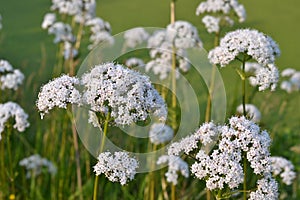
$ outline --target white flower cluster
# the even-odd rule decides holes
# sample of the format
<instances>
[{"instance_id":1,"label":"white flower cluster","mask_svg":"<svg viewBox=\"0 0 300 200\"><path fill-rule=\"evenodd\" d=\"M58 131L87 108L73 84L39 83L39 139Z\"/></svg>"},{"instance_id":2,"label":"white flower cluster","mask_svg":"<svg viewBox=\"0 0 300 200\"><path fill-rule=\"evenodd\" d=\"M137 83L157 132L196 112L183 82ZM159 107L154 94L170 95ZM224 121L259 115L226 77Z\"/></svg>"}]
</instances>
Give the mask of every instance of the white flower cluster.
<instances>
[{"instance_id":1,"label":"white flower cluster","mask_svg":"<svg viewBox=\"0 0 300 200\"><path fill-rule=\"evenodd\" d=\"M274 64L267 64L267 66L263 66L260 64L253 62L246 62L245 65L245 72L248 74L250 86L251 85L255 87L258 86L258 91L263 91L269 88L273 91L275 90L279 79L279 72L277 68Z\"/></svg>"},{"instance_id":2,"label":"white flower cluster","mask_svg":"<svg viewBox=\"0 0 300 200\"><path fill-rule=\"evenodd\" d=\"M115 152L113 156L110 152L99 153L97 164L94 167L94 171L97 177L98 176L103 173L110 181L115 182L120 182L121 185L125 185L128 181L133 180L136 173L136 169L138 168L138 162L135 158L131 158L127 152Z\"/></svg>"},{"instance_id":3,"label":"white flower cluster","mask_svg":"<svg viewBox=\"0 0 300 200\"><path fill-rule=\"evenodd\" d=\"M106 110L110 111L110 114L112 118L117 125L123 125L130 124L133 122L142 121L146 120L150 113L152 113L162 120L166 119L167 113L165 104L162 98L153 87L148 77L142 75L135 71L123 67L122 65L110 63L95 66L90 72L86 73L82 76L82 83L84 86L83 102L90 106L94 112L102 112Z\"/></svg>"},{"instance_id":4,"label":"white flower cluster","mask_svg":"<svg viewBox=\"0 0 300 200\"><path fill-rule=\"evenodd\" d=\"M70 16L74 16L74 18L75 22L79 23L83 23L89 19L95 17L96 4L96 0L52 0L52 3L51 10L55 11L56 10L57 11L61 14L69 15Z\"/></svg>"},{"instance_id":5,"label":"white flower cluster","mask_svg":"<svg viewBox=\"0 0 300 200\"><path fill-rule=\"evenodd\" d=\"M300 71L295 71L297 70L290 68L286 68L288 69L283 70L281 74L282 77L286 77L290 79L282 81L281 85L281 89L285 90L286 92L291 93L295 91L300 91Z\"/></svg>"},{"instance_id":6,"label":"white flower cluster","mask_svg":"<svg viewBox=\"0 0 300 200\"><path fill-rule=\"evenodd\" d=\"M252 192L251 191L249 200L274 200L278 199L278 185L276 181L270 176L265 176L265 177L257 181L257 190L254 192Z\"/></svg>"},{"instance_id":7,"label":"white flower cluster","mask_svg":"<svg viewBox=\"0 0 300 200\"><path fill-rule=\"evenodd\" d=\"M239 4L237 0L207 0L205 1L200 3L197 8L196 11L196 15L199 15L205 13L222 13L226 15L229 15L231 11L232 12L239 18L239 22L244 22L246 18L246 13L245 9L243 5Z\"/></svg>"},{"instance_id":8,"label":"white flower cluster","mask_svg":"<svg viewBox=\"0 0 300 200\"><path fill-rule=\"evenodd\" d=\"M23 73L19 70L17 69L13 69L13 68L9 62L5 60L0 60L0 80L1 90L10 89L18 90L16 89L23 83L24 77Z\"/></svg>"},{"instance_id":9,"label":"white flower cluster","mask_svg":"<svg viewBox=\"0 0 300 200\"><path fill-rule=\"evenodd\" d=\"M171 156L165 155L162 156L161 155L157 161L157 165L168 163L168 170L165 174L166 178L167 178L167 182L174 184L172 185L177 185L178 181L178 173L176 172L180 172L184 177L188 178L189 176L189 168L188 164L179 157L177 156L169 155Z\"/></svg>"},{"instance_id":10,"label":"white flower cluster","mask_svg":"<svg viewBox=\"0 0 300 200\"><path fill-rule=\"evenodd\" d=\"M125 45L125 46L130 48L134 48L138 45L147 40L149 36L148 32L143 28L141 27L138 27L128 30L124 33Z\"/></svg>"},{"instance_id":11,"label":"white flower cluster","mask_svg":"<svg viewBox=\"0 0 300 200\"><path fill-rule=\"evenodd\" d=\"M220 133L219 129L220 128L213 123L214 122L208 122L210 123L205 123L201 125L199 129L195 131L195 133L182 139L178 142L173 142L168 149L168 154L171 155L179 155L182 151L186 154L190 154L193 150L198 149L199 149L200 145L199 143L206 145L216 140Z\"/></svg>"},{"instance_id":12,"label":"white flower cluster","mask_svg":"<svg viewBox=\"0 0 300 200\"><path fill-rule=\"evenodd\" d=\"M232 154L225 151L223 152L220 150L214 150L210 156L206 154L202 149L197 153L196 158L198 162L195 162L191 167L191 172L199 179L206 179L206 186L209 190L222 189L227 185L228 185L230 189L237 188L243 181L244 175L242 166L240 165L241 157L241 152L236 152Z\"/></svg>"},{"instance_id":13,"label":"white flower cluster","mask_svg":"<svg viewBox=\"0 0 300 200\"><path fill-rule=\"evenodd\" d=\"M56 19L56 15L53 13L49 13L45 14L44 19L42 23L42 28L44 29L48 29L48 34L52 34L56 36L55 37L53 41L56 44L62 42L64 43L64 49L63 53L64 57L67 61L70 57L75 57L78 55L78 51L73 47L73 43L74 44L76 39L72 32L72 29L70 25L62 22L57 22Z\"/></svg>"},{"instance_id":14,"label":"white flower cluster","mask_svg":"<svg viewBox=\"0 0 300 200\"><path fill-rule=\"evenodd\" d=\"M255 105L251 104L246 104L245 107L246 113L248 118L252 121L256 123L259 123L261 119L261 113L257 107ZM243 106L242 104L237 107L237 113L242 114L243 114Z\"/></svg>"},{"instance_id":15,"label":"white flower cluster","mask_svg":"<svg viewBox=\"0 0 300 200\"><path fill-rule=\"evenodd\" d=\"M52 175L55 175L57 171L57 169L54 164L50 161L44 158L37 154L35 154L23 159L19 162L19 165L25 167L27 171L26 175L26 179L27 178L35 177L41 174L42 170L43 167L47 168L48 172Z\"/></svg>"},{"instance_id":16,"label":"white flower cluster","mask_svg":"<svg viewBox=\"0 0 300 200\"><path fill-rule=\"evenodd\" d=\"M149 133L150 141L151 143L156 144L156 145L165 143L173 139L174 133L173 129L169 126L163 123L155 123L151 125Z\"/></svg>"},{"instance_id":17,"label":"white flower cluster","mask_svg":"<svg viewBox=\"0 0 300 200\"><path fill-rule=\"evenodd\" d=\"M130 68L139 67L144 67L145 64L142 59L136 58L137 57L133 57L128 59L127 59L125 63L126 66Z\"/></svg>"},{"instance_id":18,"label":"white flower cluster","mask_svg":"<svg viewBox=\"0 0 300 200\"><path fill-rule=\"evenodd\" d=\"M109 23L98 17L95 17L95 18L88 20L85 24L85 25L90 27L91 34L90 39L91 44L88 47L90 50L96 47L97 45L101 43L106 42L109 44L113 44L114 43L114 39L111 35L111 27Z\"/></svg>"},{"instance_id":19,"label":"white flower cluster","mask_svg":"<svg viewBox=\"0 0 300 200\"><path fill-rule=\"evenodd\" d=\"M154 32L152 36L149 37L148 42L148 47L151 48L150 52L150 56L152 60L147 63L145 67L147 71L152 70L162 80L167 78L172 69L172 54L175 49L176 55L176 62L178 66L176 66L176 76L179 77L179 73L178 69L182 70L183 72L187 72L190 67L189 60L185 59L186 55L186 49L194 47L202 47L202 43L198 35L197 29L193 25L188 22L182 21L176 21L176 22L167 26L166 30L162 30Z\"/></svg>"},{"instance_id":20,"label":"white flower cluster","mask_svg":"<svg viewBox=\"0 0 300 200\"><path fill-rule=\"evenodd\" d=\"M202 22L204 23L206 28L209 33L214 33L212 32L218 33L220 29L219 25L220 19L220 18L208 15L207 15L202 18Z\"/></svg>"},{"instance_id":21,"label":"white flower cluster","mask_svg":"<svg viewBox=\"0 0 300 200\"><path fill-rule=\"evenodd\" d=\"M275 156L270 158L271 160L271 168L273 176L275 177L279 175L283 182L284 183L287 185L291 185L293 181L296 177L296 173L294 171L294 165L288 160L282 157L275 157Z\"/></svg>"},{"instance_id":22,"label":"white flower cluster","mask_svg":"<svg viewBox=\"0 0 300 200\"><path fill-rule=\"evenodd\" d=\"M236 59L239 54L242 53L246 54L255 60L261 65L266 66L269 64L274 64L275 60L275 57L280 55L280 51L277 44L268 36L256 30L244 29L238 29L240 30L233 31L226 34L224 38L222 38L220 42L220 46L219 46L214 49L210 51L208 57L211 63L216 64L220 64L222 67L228 64L235 59Z\"/></svg>"},{"instance_id":23,"label":"white flower cluster","mask_svg":"<svg viewBox=\"0 0 300 200\"><path fill-rule=\"evenodd\" d=\"M0 141L1 139L1 134L4 130L7 122L10 118L14 118L15 123L13 126L13 128L17 129L20 133L21 132L25 131L25 128L29 127L30 124L29 123L27 120L28 116L24 111L17 103L11 102L6 102L8 103L0 104Z\"/></svg>"},{"instance_id":24,"label":"white flower cluster","mask_svg":"<svg viewBox=\"0 0 300 200\"><path fill-rule=\"evenodd\" d=\"M38 95L38 99L36 103L38 109L41 113L41 118L43 118L44 114L46 114L55 107L64 108L66 108L69 103L74 104L79 104L80 106L81 100L81 95L79 91L74 86L79 85L80 81L75 77L71 77L67 75L62 75L61 77L57 78L54 79L43 86L42 86L40 91Z\"/></svg>"},{"instance_id":25,"label":"white flower cluster","mask_svg":"<svg viewBox=\"0 0 300 200\"><path fill-rule=\"evenodd\" d=\"M187 154L196 153L197 162L194 163L191 168L192 173L198 178L207 180L206 185L210 190L223 189L227 184L230 189L238 187L243 181L243 172L242 155L246 154L246 158L255 174L262 176L266 176L271 174L271 168L269 148L270 142L270 137L266 131L261 131L259 127L253 122L248 120L244 117L231 117L229 120L229 125L218 126L213 124L212 122L204 124L193 134L185 138L178 142L173 143L168 150L168 155L178 155L182 151ZM205 145L217 139L219 139L217 149L216 147L210 155L200 148L200 143Z\"/></svg>"}]
</instances>

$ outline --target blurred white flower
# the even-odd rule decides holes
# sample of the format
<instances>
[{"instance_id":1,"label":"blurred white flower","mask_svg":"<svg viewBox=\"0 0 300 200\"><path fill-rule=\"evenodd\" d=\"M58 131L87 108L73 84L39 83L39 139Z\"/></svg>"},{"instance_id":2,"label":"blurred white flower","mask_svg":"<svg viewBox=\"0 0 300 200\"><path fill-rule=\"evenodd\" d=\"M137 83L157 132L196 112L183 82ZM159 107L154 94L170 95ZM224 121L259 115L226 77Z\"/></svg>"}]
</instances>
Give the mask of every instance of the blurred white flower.
<instances>
[{"instance_id":1,"label":"blurred white flower","mask_svg":"<svg viewBox=\"0 0 300 200\"><path fill-rule=\"evenodd\" d=\"M294 165L288 160L282 157L279 157L273 156L269 159L271 159L271 170L274 178L275 177L279 175L283 182L284 183L287 185L291 185L296 177L296 173L294 171Z\"/></svg>"},{"instance_id":2,"label":"blurred white flower","mask_svg":"<svg viewBox=\"0 0 300 200\"><path fill-rule=\"evenodd\" d=\"M19 162L19 165L25 167L27 171L26 175L26 179L27 178L35 177L41 174L43 168L46 168L48 172L52 175L55 175L57 171L57 169L54 164L50 161L44 158L37 154L35 154L23 159Z\"/></svg>"},{"instance_id":3,"label":"blurred white flower","mask_svg":"<svg viewBox=\"0 0 300 200\"><path fill-rule=\"evenodd\" d=\"M291 93L295 91L300 91L300 71L295 71L297 70L290 68L286 68L288 69L283 70L281 74L282 77L289 78L286 80L282 81L280 88L281 86L281 90L282 89L289 93Z\"/></svg>"},{"instance_id":4,"label":"blurred white flower","mask_svg":"<svg viewBox=\"0 0 300 200\"><path fill-rule=\"evenodd\" d=\"M134 57L127 59L125 63L125 65L131 68L138 67L144 67L145 65L145 64L142 59L136 58L137 57Z\"/></svg>"},{"instance_id":5,"label":"blurred white flower","mask_svg":"<svg viewBox=\"0 0 300 200\"><path fill-rule=\"evenodd\" d=\"M251 104L246 104L245 107L246 113L250 120L256 123L259 123L261 119L261 114L259 110L255 105ZM237 107L237 111L239 114L243 114L243 106L242 104Z\"/></svg>"},{"instance_id":6,"label":"blurred white flower","mask_svg":"<svg viewBox=\"0 0 300 200\"><path fill-rule=\"evenodd\" d=\"M79 80L75 77L71 77L67 75L62 75L61 77L57 78L54 79L43 86L42 86L38 95L38 99L36 103L38 109L41 113L41 118L43 118L44 114L46 114L55 107L64 108L66 108L69 103L71 104L75 104L80 105L81 101L81 95L77 89L74 87L79 84Z\"/></svg>"},{"instance_id":7,"label":"blurred white flower","mask_svg":"<svg viewBox=\"0 0 300 200\"><path fill-rule=\"evenodd\" d=\"M121 185L125 185L128 181L133 180L136 173L136 169L138 168L138 162L135 158L131 158L127 152L116 152L112 155L110 152L99 153L97 164L94 167L94 171L97 177L101 174L103 174L112 182L120 182Z\"/></svg>"},{"instance_id":8,"label":"blurred white flower","mask_svg":"<svg viewBox=\"0 0 300 200\"><path fill-rule=\"evenodd\" d=\"M246 18L246 13L245 9L243 5L239 4L237 0L208 0L201 2L198 6L196 10L196 15L198 15L206 13L222 13L229 16L230 14L230 12L232 12L238 17L239 21L240 22L244 22Z\"/></svg>"},{"instance_id":9,"label":"blurred white flower","mask_svg":"<svg viewBox=\"0 0 300 200\"><path fill-rule=\"evenodd\" d=\"M223 67L238 57L240 53L246 54L253 59L257 61L260 65L266 66L269 64L274 64L276 57L280 55L280 51L277 44L268 36L255 30L245 29L238 29L240 30L233 31L226 34L224 38L221 38L220 45L209 52L208 58L212 64L219 64ZM272 70L272 67L269 66L269 70Z\"/></svg>"},{"instance_id":10,"label":"blurred white flower","mask_svg":"<svg viewBox=\"0 0 300 200\"><path fill-rule=\"evenodd\" d=\"M157 165L160 165L166 163L168 164L168 170L165 174L165 175L167 178L167 182L174 184L172 185L177 185L178 181L178 172L180 172L184 177L188 178L189 176L189 167L187 163L180 158L181 157L170 155L172 156L164 155L162 156L160 156L157 161Z\"/></svg>"},{"instance_id":11,"label":"blurred white flower","mask_svg":"<svg viewBox=\"0 0 300 200\"><path fill-rule=\"evenodd\" d=\"M71 58L73 58L77 56L78 54L78 50L77 50L71 45L73 44L67 41L65 41L64 44L64 50L63 55L64 53L64 59L67 60Z\"/></svg>"},{"instance_id":12,"label":"blurred white flower","mask_svg":"<svg viewBox=\"0 0 300 200\"><path fill-rule=\"evenodd\" d=\"M173 139L174 133L173 129L169 126L163 123L155 123L151 125L149 133L149 136L151 143L156 144L156 145L165 143Z\"/></svg>"},{"instance_id":13,"label":"blurred white flower","mask_svg":"<svg viewBox=\"0 0 300 200\"><path fill-rule=\"evenodd\" d=\"M131 48L135 48L135 47L148 39L149 35L145 29L141 27L138 27L128 30L124 33L125 45L127 47Z\"/></svg>"},{"instance_id":14,"label":"blurred white flower","mask_svg":"<svg viewBox=\"0 0 300 200\"><path fill-rule=\"evenodd\" d=\"M43 21L41 26L42 26L43 29L47 29L53 25L56 20L56 16L55 13L48 13L46 14L45 15Z\"/></svg>"},{"instance_id":15,"label":"blurred white flower","mask_svg":"<svg viewBox=\"0 0 300 200\"><path fill-rule=\"evenodd\" d=\"M220 18L215 17L207 15L206 16L202 18L202 22L204 23L206 28L209 33L215 32L215 33L219 32L220 27L219 26Z\"/></svg>"},{"instance_id":16,"label":"blurred white flower","mask_svg":"<svg viewBox=\"0 0 300 200\"><path fill-rule=\"evenodd\" d=\"M96 17L86 21L85 26L89 26L91 31L90 42L93 43L89 45L88 48L90 50L94 48L98 45L103 42L107 42L108 44L112 44L114 43L114 39L111 35L111 27L109 23L98 17Z\"/></svg>"},{"instance_id":17,"label":"blurred white flower","mask_svg":"<svg viewBox=\"0 0 300 200\"><path fill-rule=\"evenodd\" d=\"M8 103L0 104L0 141L1 139L1 134L4 130L7 122L10 118L14 118L15 123L12 127L16 129L20 132L24 132L26 128L30 125L28 121L27 122L28 116L25 112L17 103L11 102L6 102Z\"/></svg>"},{"instance_id":18,"label":"blurred white flower","mask_svg":"<svg viewBox=\"0 0 300 200\"><path fill-rule=\"evenodd\" d=\"M103 112L103 110L109 110L112 118L117 125L122 125L131 124L132 122L143 121L152 113L157 117L162 120L166 119L167 112L165 104L162 98L154 88L151 83L148 77L142 75L135 71L123 67L122 65L110 63L95 66L90 72L86 73L82 76L82 83L85 87L83 97L84 103L91 106L91 110L98 112Z\"/></svg>"},{"instance_id":19,"label":"blurred white flower","mask_svg":"<svg viewBox=\"0 0 300 200\"><path fill-rule=\"evenodd\" d=\"M23 73L19 70L17 69L13 69L13 68L9 62L5 60L0 60L0 81L1 89L3 90L8 89L12 89L17 90L19 86L23 83L24 77Z\"/></svg>"},{"instance_id":20,"label":"blurred white flower","mask_svg":"<svg viewBox=\"0 0 300 200\"><path fill-rule=\"evenodd\" d=\"M176 22L167 26L166 30L162 30L154 32L148 39L148 48L151 48L150 53L151 60L147 63L145 67L146 71L152 70L156 76L157 74L161 80L166 79L172 70L172 54L175 49L176 55L176 64L177 62L176 71L176 78L179 78L179 69L184 72L188 71L190 67L190 63L186 58L186 49L194 47L201 47L202 43L198 35L197 29L193 25L188 22L182 21L176 21Z\"/></svg>"},{"instance_id":21,"label":"blurred white flower","mask_svg":"<svg viewBox=\"0 0 300 200\"><path fill-rule=\"evenodd\" d=\"M74 42L75 40L75 36L73 35L71 26L62 22L56 22L51 26L49 27L48 32L50 34L54 34L55 36L54 40L52 41L55 43L63 42L67 41L70 42Z\"/></svg>"}]
</instances>

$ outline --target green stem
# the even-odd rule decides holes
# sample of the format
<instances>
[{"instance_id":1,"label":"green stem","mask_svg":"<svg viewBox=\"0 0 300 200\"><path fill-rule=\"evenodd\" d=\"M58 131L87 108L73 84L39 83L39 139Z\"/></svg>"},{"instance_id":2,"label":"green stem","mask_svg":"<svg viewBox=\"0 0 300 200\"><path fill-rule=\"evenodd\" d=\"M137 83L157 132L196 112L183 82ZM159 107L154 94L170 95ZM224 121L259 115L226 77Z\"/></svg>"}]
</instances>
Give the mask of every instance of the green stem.
<instances>
[{"instance_id":1,"label":"green stem","mask_svg":"<svg viewBox=\"0 0 300 200\"><path fill-rule=\"evenodd\" d=\"M246 85L245 70L245 66L246 58L245 54L243 59L242 66L242 74L243 72L242 81L242 100L243 110L243 114L245 117L247 113L246 112Z\"/></svg>"},{"instance_id":2,"label":"green stem","mask_svg":"<svg viewBox=\"0 0 300 200\"><path fill-rule=\"evenodd\" d=\"M12 127L10 126L6 129L8 130L7 133L7 148L8 154L9 170L9 180L11 184L11 194L9 195L15 195L15 186L14 181L13 166L12 155L11 151L10 136L12 132Z\"/></svg>"},{"instance_id":3,"label":"green stem","mask_svg":"<svg viewBox=\"0 0 300 200\"><path fill-rule=\"evenodd\" d=\"M106 118L104 124L102 139L100 148L100 152L99 152L100 154L103 150L105 145L105 139L107 134L109 121L110 119L110 112L108 112L106 116ZM97 192L98 188L99 176L96 176L94 182L94 183L93 200L96 200L97 198Z\"/></svg>"}]
</instances>

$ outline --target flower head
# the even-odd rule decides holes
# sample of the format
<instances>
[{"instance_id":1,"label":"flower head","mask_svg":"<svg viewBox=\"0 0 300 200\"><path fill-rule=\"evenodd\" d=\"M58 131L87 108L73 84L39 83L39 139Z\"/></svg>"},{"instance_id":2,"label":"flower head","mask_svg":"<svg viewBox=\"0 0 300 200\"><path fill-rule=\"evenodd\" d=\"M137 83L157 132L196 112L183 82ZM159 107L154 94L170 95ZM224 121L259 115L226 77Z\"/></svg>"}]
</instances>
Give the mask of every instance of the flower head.
<instances>
[{"instance_id":1,"label":"flower head","mask_svg":"<svg viewBox=\"0 0 300 200\"><path fill-rule=\"evenodd\" d=\"M294 171L294 165L288 160L282 157L277 157L273 156L269 159L271 159L271 170L274 177L278 176L279 174L284 184L285 183L287 185L291 185L293 181L296 177L296 173Z\"/></svg>"},{"instance_id":2,"label":"flower head","mask_svg":"<svg viewBox=\"0 0 300 200\"><path fill-rule=\"evenodd\" d=\"M62 75L61 77L57 78L54 79L43 86L42 86L40 91L38 95L38 99L36 103L38 109L41 113L41 118L43 118L43 115L47 113L55 107L64 108L66 108L69 103L72 104L76 104L80 105L81 101L81 95L77 89L74 87L79 84L79 80L75 77L71 77L67 75Z\"/></svg>"},{"instance_id":3,"label":"flower head","mask_svg":"<svg viewBox=\"0 0 300 200\"><path fill-rule=\"evenodd\" d=\"M47 168L48 172L53 175L56 174L57 170L57 169L52 162L44 158L37 154L35 154L23 159L19 162L19 165L25 167L27 171L26 176L26 178L35 177L41 174L42 170L43 167Z\"/></svg>"},{"instance_id":4,"label":"flower head","mask_svg":"<svg viewBox=\"0 0 300 200\"><path fill-rule=\"evenodd\" d=\"M149 135L151 143L156 144L156 145L164 143L169 141L173 138L174 134L174 133L173 129L169 126L163 123L154 123L150 128Z\"/></svg>"},{"instance_id":5,"label":"flower head","mask_svg":"<svg viewBox=\"0 0 300 200\"><path fill-rule=\"evenodd\" d=\"M269 200L278 199L278 185L276 181L269 175L257 181L257 190L255 191L250 193L250 200L264 200L268 199Z\"/></svg>"},{"instance_id":6,"label":"flower head","mask_svg":"<svg viewBox=\"0 0 300 200\"><path fill-rule=\"evenodd\" d=\"M178 181L178 172L180 172L184 177L188 178L189 176L189 169L188 164L179 157L177 156L172 156L164 155L158 158L157 163L158 165L166 163L168 164L168 170L165 174L165 175L167 178L167 182L169 182L173 184L173 185L177 185Z\"/></svg>"},{"instance_id":7,"label":"flower head","mask_svg":"<svg viewBox=\"0 0 300 200\"><path fill-rule=\"evenodd\" d=\"M83 102L90 106L93 111L98 112L102 112L107 109L117 125L122 125L131 124L132 122L143 121L152 113L163 121L166 117L167 111L163 99L153 87L148 77L142 75L135 71L123 67L122 65L110 63L95 66L91 71L83 75L82 79L82 83L84 86Z\"/></svg>"},{"instance_id":8,"label":"flower head","mask_svg":"<svg viewBox=\"0 0 300 200\"><path fill-rule=\"evenodd\" d=\"M131 68L138 67L143 67L145 65L142 59L136 58L137 57L134 57L127 59L125 65Z\"/></svg>"},{"instance_id":9,"label":"flower head","mask_svg":"<svg viewBox=\"0 0 300 200\"><path fill-rule=\"evenodd\" d=\"M24 77L23 73L19 70L17 69L13 69L13 68L9 62L5 60L0 60L0 81L1 89L3 90L8 89L12 89L17 90L18 87L23 83Z\"/></svg>"},{"instance_id":10,"label":"flower head","mask_svg":"<svg viewBox=\"0 0 300 200\"><path fill-rule=\"evenodd\" d=\"M29 123L27 120L28 116L24 111L17 103L11 102L6 102L8 103L0 104L0 141L1 139L1 134L4 130L7 122L10 118L14 118L15 123L13 126L13 128L17 129L20 133L21 132L25 131L25 128L29 127L30 124Z\"/></svg>"},{"instance_id":11,"label":"flower head","mask_svg":"<svg viewBox=\"0 0 300 200\"><path fill-rule=\"evenodd\" d=\"M137 27L126 31L124 34L125 43L126 47L133 48L140 44L148 39L149 35L145 30L145 29L141 27Z\"/></svg>"},{"instance_id":12,"label":"flower head","mask_svg":"<svg viewBox=\"0 0 300 200\"><path fill-rule=\"evenodd\" d=\"M245 107L247 116L248 116L250 120L256 123L260 122L261 118L261 114L257 107L255 105L251 104L246 104ZM241 114L243 113L243 106L242 104L237 107L237 112Z\"/></svg>"},{"instance_id":13,"label":"flower head","mask_svg":"<svg viewBox=\"0 0 300 200\"><path fill-rule=\"evenodd\" d=\"M56 20L56 15L53 13L47 13L46 15L45 13L44 19L41 26L42 26L43 29L47 29L53 25Z\"/></svg>"},{"instance_id":14,"label":"flower head","mask_svg":"<svg viewBox=\"0 0 300 200\"><path fill-rule=\"evenodd\" d=\"M282 89L289 93L292 93L294 91L300 91L300 71L295 71L297 70L290 68L286 68L288 69L283 70L281 74L282 77L287 78L289 79L282 81L281 86L280 85L281 89Z\"/></svg>"},{"instance_id":15,"label":"flower head","mask_svg":"<svg viewBox=\"0 0 300 200\"><path fill-rule=\"evenodd\" d=\"M128 181L133 180L136 173L136 169L138 168L138 161L134 158L129 157L129 154L125 152L115 152L113 155L109 152L99 153L97 164L94 167L94 171L97 177L101 174L104 174L110 181L115 182L120 182L121 185L125 185Z\"/></svg>"},{"instance_id":16,"label":"flower head","mask_svg":"<svg viewBox=\"0 0 300 200\"><path fill-rule=\"evenodd\" d=\"M55 37L53 41L55 43L63 42L67 41L70 42L74 42L75 40L75 36L73 35L71 26L62 22L55 22L53 25L48 28L48 33L51 34L55 35Z\"/></svg>"},{"instance_id":17,"label":"flower head","mask_svg":"<svg viewBox=\"0 0 300 200\"><path fill-rule=\"evenodd\" d=\"M208 57L211 63L216 64L220 64L222 67L228 64L239 56L239 54L246 54L263 66L267 66L269 64L274 64L276 57L280 55L280 51L277 45L270 37L263 34L255 30L245 29L238 29L240 30L233 31L226 34L224 38L222 38L220 42L220 46L219 46L214 49L210 51Z\"/></svg>"}]
</instances>

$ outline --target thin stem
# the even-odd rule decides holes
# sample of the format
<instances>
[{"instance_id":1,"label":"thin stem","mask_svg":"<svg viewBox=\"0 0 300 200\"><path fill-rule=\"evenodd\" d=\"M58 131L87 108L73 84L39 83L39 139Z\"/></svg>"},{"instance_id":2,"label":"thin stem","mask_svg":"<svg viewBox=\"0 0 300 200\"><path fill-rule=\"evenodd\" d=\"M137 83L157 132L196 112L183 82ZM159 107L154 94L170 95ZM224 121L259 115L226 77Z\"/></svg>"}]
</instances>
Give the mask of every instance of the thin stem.
<instances>
[{"instance_id":1,"label":"thin stem","mask_svg":"<svg viewBox=\"0 0 300 200\"><path fill-rule=\"evenodd\" d=\"M104 124L102 139L100 148L100 152L98 153L101 153L103 151L105 143L105 139L107 134L109 121L110 119L110 112L108 112L106 116L106 118ZM98 188L99 176L96 176L94 181L94 185L93 198L95 200L97 199L97 192Z\"/></svg>"},{"instance_id":2,"label":"thin stem","mask_svg":"<svg viewBox=\"0 0 300 200\"><path fill-rule=\"evenodd\" d=\"M176 200L176 186L173 184L172 183L171 190L171 200Z\"/></svg>"},{"instance_id":3,"label":"thin stem","mask_svg":"<svg viewBox=\"0 0 300 200\"><path fill-rule=\"evenodd\" d=\"M173 109L172 116L172 124L171 124L174 131L175 131L177 127L176 112L177 103L176 98L176 61L176 49L174 45L173 44L172 51L172 69L171 73L172 85L172 111ZM175 0L171 0L170 7L170 11L171 15L170 18L171 24L175 23Z\"/></svg>"},{"instance_id":4,"label":"thin stem","mask_svg":"<svg viewBox=\"0 0 300 200\"><path fill-rule=\"evenodd\" d=\"M69 107L68 113L70 118L72 131L73 142L75 153L76 172L77 178L77 185L79 192L79 199L82 200L83 200L82 191L82 180L80 164L80 157L78 141L76 128L75 123L75 122L72 115Z\"/></svg>"},{"instance_id":5,"label":"thin stem","mask_svg":"<svg viewBox=\"0 0 300 200\"><path fill-rule=\"evenodd\" d=\"M7 149L8 153L9 169L9 180L11 184L11 189L12 193L9 195L15 195L15 186L14 181L13 166L12 155L11 150L10 137L12 130L11 131L11 126L10 126L6 129L8 129L7 134Z\"/></svg>"},{"instance_id":6,"label":"thin stem","mask_svg":"<svg viewBox=\"0 0 300 200\"><path fill-rule=\"evenodd\" d=\"M247 200L247 191L246 193L247 189L247 162L246 155L244 155L243 162L244 179L243 186L243 191L245 191L243 197L244 200Z\"/></svg>"},{"instance_id":7,"label":"thin stem","mask_svg":"<svg viewBox=\"0 0 300 200\"><path fill-rule=\"evenodd\" d=\"M243 76L242 77L242 97L243 111L243 115L246 116L246 80L245 76ZM242 71L243 75L245 75L245 67L246 57L244 54L244 58L242 64Z\"/></svg>"}]
</instances>

